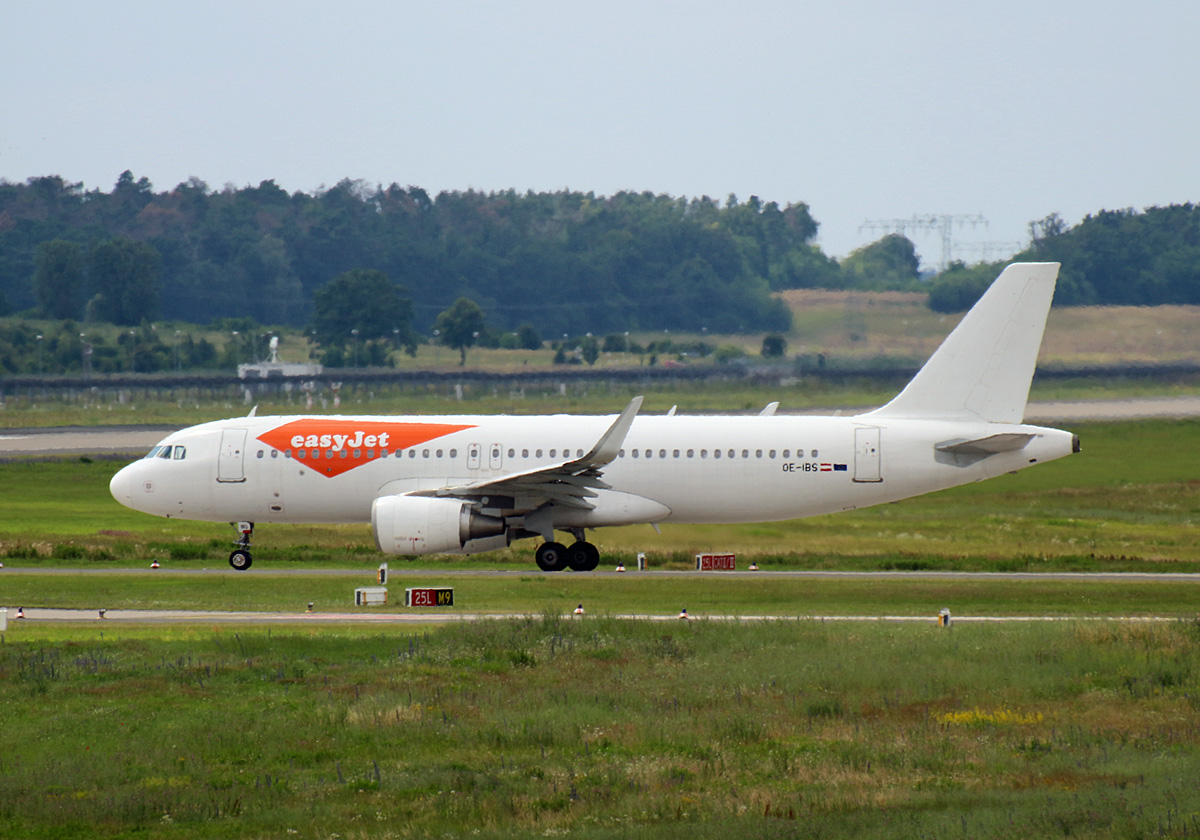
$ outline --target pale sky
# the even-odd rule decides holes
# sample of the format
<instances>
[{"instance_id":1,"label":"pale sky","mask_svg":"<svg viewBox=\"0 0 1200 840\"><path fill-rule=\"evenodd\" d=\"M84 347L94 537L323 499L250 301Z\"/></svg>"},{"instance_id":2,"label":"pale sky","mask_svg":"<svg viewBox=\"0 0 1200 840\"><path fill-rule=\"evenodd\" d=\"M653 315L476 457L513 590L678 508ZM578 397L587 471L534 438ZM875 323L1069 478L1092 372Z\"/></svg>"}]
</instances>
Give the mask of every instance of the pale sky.
<instances>
[{"instance_id":1,"label":"pale sky","mask_svg":"<svg viewBox=\"0 0 1200 840\"><path fill-rule=\"evenodd\" d=\"M1028 223L1057 211L1071 225L1090 212L1200 200L1200 4L1189 2L1120 3L1107 0L983 2L625 2L453 2L186 0L75 2L0 0L0 177L11 182L52 174L108 191L125 168L164 191L194 175L216 189L273 179L286 190L311 192L346 178L427 189L635 191L810 204L825 252L838 257L884 234L863 222L930 215L983 215L990 225L954 229L957 244L1026 241ZM941 260L941 238L933 233L912 235L927 268Z\"/></svg>"}]
</instances>

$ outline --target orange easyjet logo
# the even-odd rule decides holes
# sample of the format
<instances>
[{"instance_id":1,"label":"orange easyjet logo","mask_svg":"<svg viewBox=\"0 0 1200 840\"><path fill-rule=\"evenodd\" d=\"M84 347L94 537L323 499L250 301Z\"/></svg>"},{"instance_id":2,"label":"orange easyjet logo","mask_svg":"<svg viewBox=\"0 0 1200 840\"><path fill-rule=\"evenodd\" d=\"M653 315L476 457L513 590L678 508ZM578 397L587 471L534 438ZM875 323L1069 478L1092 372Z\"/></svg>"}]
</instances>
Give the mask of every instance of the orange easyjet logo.
<instances>
[{"instance_id":1,"label":"orange easyjet logo","mask_svg":"<svg viewBox=\"0 0 1200 840\"><path fill-rule=\"evenodd\" d=\"M307 418L290 422L259 435L259 440L275 449L291 452L293 458L309 463L314 470L325 476L337 476L365 463L387 456L389 451L406 449L475 426L439 423L385 422L343 419Z\"/></svg>"}]
</instances>

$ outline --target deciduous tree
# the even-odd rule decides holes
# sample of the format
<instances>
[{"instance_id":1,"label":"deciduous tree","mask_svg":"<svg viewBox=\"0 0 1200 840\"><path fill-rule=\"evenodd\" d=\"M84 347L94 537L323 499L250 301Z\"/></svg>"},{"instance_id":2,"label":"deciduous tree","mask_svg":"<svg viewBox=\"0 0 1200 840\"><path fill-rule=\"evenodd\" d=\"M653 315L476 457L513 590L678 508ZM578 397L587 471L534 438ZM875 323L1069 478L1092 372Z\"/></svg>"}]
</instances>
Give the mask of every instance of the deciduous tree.
<instances>
[{"instance_id":1,"label":"deciduous tree","mask_svg":"<svg viewBox=\"0 0 1200 840\"><path fill-rule=\"evenodd\" d=\"M89 303L90 317L126 326L139 324L144 320L152 320L157 316L159 301L159 254L153 247L145 243L121 238L116 238L97 244L91 249L89 279L96 294Z\"/></svg>"},{"instance_id":2,"label":"deciduous tree","mask_svg":"<svg viewBox=\"0 0 1200 840\"><path fill-rule=\"evenodd\" d=\"M354 340L364 342L380 338L392 342L398 349L402 347L411 355L415 355L417 338L412 326L412 302L382 272L372 269L357 269L341 274L315 292L313 325L317 343L326 348L342 347Z\"/></svg>"},{"instance_id":3,"label":"deciduous tree","mask_svg":"<svg viewBox=\"0 0 1200 840\"><path fill-rule=\"evenodd\" d=\"M77 242L60 239L55 239L39 244L35 256L35 269L32 281L34 295L46 316L55 319L78 319L82 312L85 276L83 251Z\"/></svg>"},{"instance_id":4,"label":"deciduous tree","mask_svg":"<svg viewBox=\"0 0 1200 840\"><path fill-rule=\"evenodd\" d=\"M435 326L440 344L460 350L460 366L465 366L466 350L474 345L485 328L485 318L482 308L475 302L465 297L460 297L452 306L438 315Z\"/></svg>"}]
</instances>

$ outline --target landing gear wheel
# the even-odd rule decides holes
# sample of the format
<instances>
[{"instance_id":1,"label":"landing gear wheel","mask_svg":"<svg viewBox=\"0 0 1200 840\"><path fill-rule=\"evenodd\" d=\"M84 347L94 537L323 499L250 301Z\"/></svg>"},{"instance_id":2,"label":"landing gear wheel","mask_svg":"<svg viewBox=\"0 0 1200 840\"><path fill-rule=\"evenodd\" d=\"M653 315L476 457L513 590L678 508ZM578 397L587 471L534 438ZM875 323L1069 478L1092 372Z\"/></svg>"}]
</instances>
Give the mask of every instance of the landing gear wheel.
<instances>
[{"instance_id":1,"label":"landing gear wheel","mask_svg":"<svg viewBox=\"0 0 1200 840\"><path fill-rule=\"evenodd\" d=\"M562 544L555 542L548 542L541 545L537 550L535 556L535 562L541 570L549 572L562 571L567 565L567 550Z\"/></svg>"},{"instance_id":2,"label":"landing gear wheel","mask_svg":"<svg viewBox=\"0 0 1200 840\"><path fill-rule=\"evenodd\" d=\"M595 570L599 563L600 557L598 549L592 544L581 540L571 545L567 552L567 563L573 571L586 572Z\"/></svg>"},{"instance_id":3,"label":"landing gear wheel","mask_svg":"<svg viewBox=\"0 0 1200 840\"><path fill-rule=\"evenodd\" d=\"M229 555L229 563L235 570L242 571L249 569L252 564L252 558L249 550L254 526L253 522L240 521L232 524L237 530L240 538L234 544L238 547Z\"/></svg>"}]
</instances>

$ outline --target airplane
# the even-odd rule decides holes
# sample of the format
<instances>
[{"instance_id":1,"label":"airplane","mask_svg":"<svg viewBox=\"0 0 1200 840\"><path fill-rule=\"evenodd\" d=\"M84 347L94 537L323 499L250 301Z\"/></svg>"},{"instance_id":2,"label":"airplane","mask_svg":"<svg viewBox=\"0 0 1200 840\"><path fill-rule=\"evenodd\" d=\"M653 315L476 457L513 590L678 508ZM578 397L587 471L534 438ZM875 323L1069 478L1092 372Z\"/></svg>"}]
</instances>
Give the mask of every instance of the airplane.
<instances>
[{"instance_id":1,"label":"airplane","mask_svg":"<svg viewBox=\"0 0 1200 840\"><path fill-rule=\"evenodd\" d=\"M1014 263L1006 268L896 398L877 409L850 416L777 416L774 402L756 416L642 415L640 395L615 416L327 416L250 416L205 423L169 434L143 458L122 468L110 481L111 494L126 507L164 517L235 524L239 535L228 562L237 571L251 568L250 544L255 523L370 523L378 550L389 555L466 554L502 549L519 539L542 538L534 559L543 571L594 571L601 556L585 532L601 527L640 524L764 522L854 510L997 476L1081 451L1078 437L1070 432L1023 424L1024 411L1059 267L1058 263ZM555 531L572 536L569 546L555 540Z\"/></svg>"}]
</instances>

